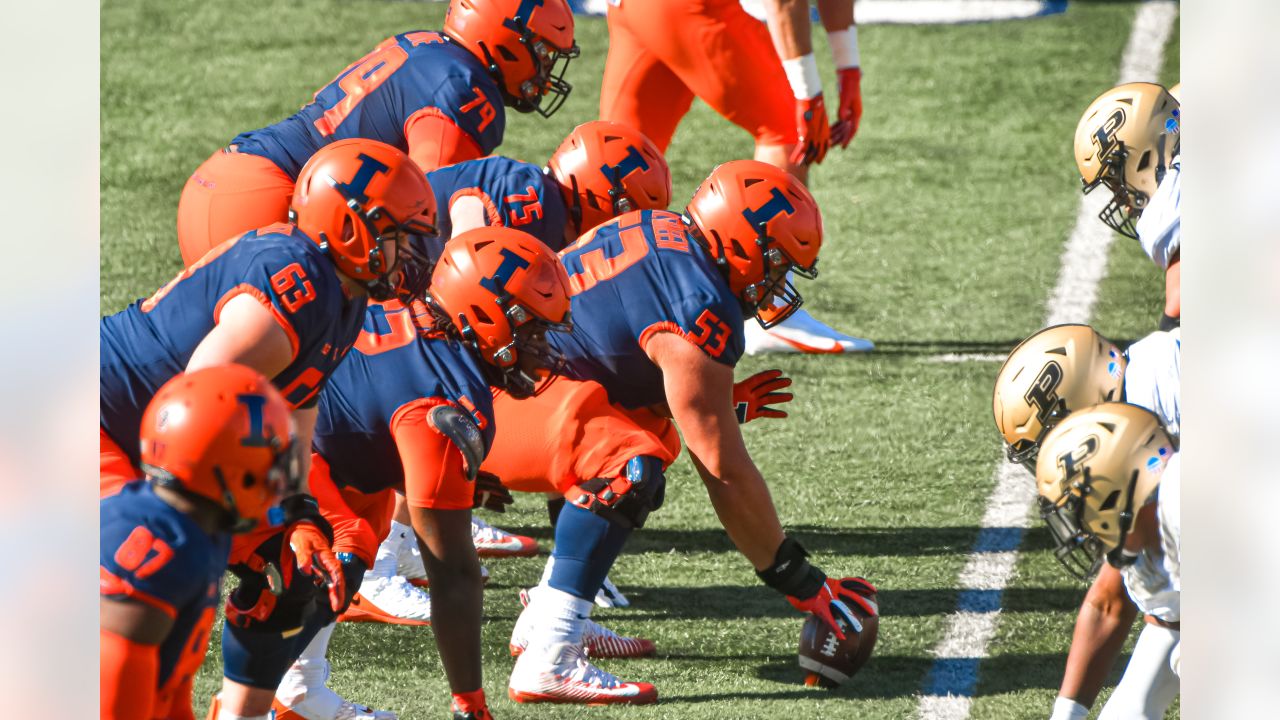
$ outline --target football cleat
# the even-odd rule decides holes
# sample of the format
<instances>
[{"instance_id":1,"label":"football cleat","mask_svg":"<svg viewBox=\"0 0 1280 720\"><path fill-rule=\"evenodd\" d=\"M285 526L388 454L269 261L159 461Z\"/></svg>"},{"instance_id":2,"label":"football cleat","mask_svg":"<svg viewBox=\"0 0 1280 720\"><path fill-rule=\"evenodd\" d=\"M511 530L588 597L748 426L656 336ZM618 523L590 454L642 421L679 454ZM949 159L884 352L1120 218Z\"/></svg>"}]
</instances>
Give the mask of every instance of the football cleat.
<instances>
[{"instance_id":1,"label":"football cleat","mask_svg":"<svg viewBox=\"0 0 1280 720\"><path fill-rule=\"evenodd\" d=\"M275 720L399 720L395 712L378 710L346 700L325 685L330 673L330 666L327 660L299 660L290 667L279 685L272 706Z\"/></svg>"},{"instance_id":2,"label":"football cleat","mask_svg":"<svg viewBox=\"0 0 1280 720\"><path fill-rule=\"evenodd\" d=\"M815 319L805 310L799 309L778 324L765 329L752 319L748 319L745 324L745 353L752 355L770 353L830 354L874 351L875 346L872 341L844 334L835 330Z\"/></svg>"},{"instance_id":3,"label":"football cleat","mask_svg":"<svg viewBox=\"0 0 1280 720\"><path fill-rule=\"evenodd\" d=\"M473 542L479 556L484 557L528 557L536 555L539 550L536 540L529 537L512 534L490 525L481 519L473 515L471 520L472 536Z\"/></svg>"},{"instance_id":4,"label":"football cleat","mask_svg":"<svg viewBox=\"0 0 1280 720\"><path fill-rule=\"evenodd\" d=\"M420 551L416 542L402 542L397 559L397 574L405 578L413 586L424 589L429 588L429 579L427 575ZM489 572L486 567L481 566L480 571L482 583L486 585L490 578Z\"/></svg>"},{"instance_id":5,"label":"football cleat","mask_svg":"<svg viewBox=\"0 0 1280 720\"><path fill-rule=\"evenodd\" d=\"M517 661L509 682L509 698L518 703L538 703L543 702L594 705L625 704L650 704L657 701L657 689L650 683L624 682L588 662L583 647L567 643L561 643L548 649L548 653L523 653Z\"/></svg>"},{"instance_id":6,"label":"football cleat","mask_svg":"<svg viewBox=\"0 0 1280 720\"><path fill-rule=\"evenodd\" d=\"M428 625L431 618L431 607L429 594L413 586L403 577L377 578L366 575L360 590L353 598L350 607L337 619L344 622L375 622L406 625Z\"/></svg>"},{"instance_id":7,"label":"football cleat","mask_svg":"<svg viewBox=\"0 0 1280 720\"><path fill-rule=\"evenodd\" d=\"M623 636L587 618L584 623L582 645L587 655L593 658L611 658L618 659L648 657L655 655L656 647L652 641L644 638ZM534 620L527 612L522 612L517 621L509 645L511 656L520 656L527 646L529 626ZM520 590L521 605L527 607L529 602L528 590Z\"/></svg>"},{"instance_id":8,"label":"football cleat","mask_svg":"<svg viewBox=\"0 0 1280 720\"><path fill-rule=\"evenodd\" d=\"M624 607L630 607L630 601L612 582L606 575L600 590L596 594L594 601L597 606L605 608Z\"/></svg>"}]
</instances>

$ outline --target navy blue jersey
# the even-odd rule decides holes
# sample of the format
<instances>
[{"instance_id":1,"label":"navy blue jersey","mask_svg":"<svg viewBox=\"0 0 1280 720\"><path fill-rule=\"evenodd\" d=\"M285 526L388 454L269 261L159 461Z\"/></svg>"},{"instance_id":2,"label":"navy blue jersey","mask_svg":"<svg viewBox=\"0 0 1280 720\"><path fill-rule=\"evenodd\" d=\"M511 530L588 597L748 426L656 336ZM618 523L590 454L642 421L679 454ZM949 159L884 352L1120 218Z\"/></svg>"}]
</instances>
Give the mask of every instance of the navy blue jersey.
<instances>
[{"instance_id":1,"label":"navy blue jersey","mask_svg":"<svg viewBox=\"0 0 1280 720\"><path fill-rule=\"evenodd\" d=\"M100 595L105 598L140 602L162 611L174 621L171 631L160 646L157 706L163 718L176 688L193 675L201 665L220 599L221 579L226 570L232 541L229 534L208 535L188 516L159 499L145 480L127 484L119 493L100 500Z\"/></svg>"},{"instance_id":2,"label":"navy blue jersey","mask_svg":"<svg viewBox=\"0 0 1280 720\"><path fill-rule=\"evenodd\" d=\"M492 152L502 141L505 125L505 108L500 90L479 59L438 32L417 31L399 34L385 40L376 49L347 67L330 83L316 93L314 100L292 116L262 129L242 133L231 142L242 152L267 157L295 180L304 164L318 149L336 140L361 138L377 140L407 152L406 124L421 112L444 116L473 140L483 156Z\"/></svg>"},{"instance_id":3,"label":"navy blue jersey","mask_svg":"<svg viewBox=\"0 0 1280 720\"><path fill-rule=\"evenodd\" d=\"M313 404L321 387L357 338L366 302L364 297L348 298L334 264L325 252L293 226L281 224L253 231L219 246L150 297L100 321L100 425L138 467L139 457L139 431L143 412L160 386L185 369L196 347L215 326L224 303L236 295L248 293L269 308L288 335L296 354L294 361L272 380L293 408Z\"/></svg>"},{"instance_id":4,"label":"navy blue jersey","mask_svg":"<svg viewBox=\"0 0 1280 720\"><path fill-rule=\"evenodd\" d=\"M705 250L687 234L678 214L656 209L630 212L597 228L560 253L572 286L573 333L548 333L549 342L567 357L567 377L596 381L605 387L612 402L631 409L666 402L662 373L644 352L644 345L654 332L669 331L681 334L717 361L733 367L744 353L743 317L740 303Z\"/></svg>"},{"instance_id":5,"label":"navy blue jersey","mask_svg":"<svg viewBox=\"0 0 1280 720\"><path fill-rule=\"evenodd\" d=\"M425 409L441 404L453 405L469 414L479 430L485 453L491 445L494 431L491 391L472 352L461 344L420 330L421 319L415 320L413 312L394 300L384 303L370 303L365 316L365 323L354 350L338 369L321 395L313 448L328 464L333 482L371 494L388 488L403 489L406 477L393 433L405 412L416 407ZM466 507L470 507L471 489L466 490Z\"/></svg>"},{"instance_id":6,"label":"navy blue jersey","mask_svg":"<svg viewBox=\"0 0 1280 720\"><path fill-rule=\"evenodd\" d=\"M494 156L454 164L426 173L435 195L439 214L440 237L447 238L452 236L452 223L447 210L457 198L464 196L478 197L486 207L486 225L514 228L532 235L557 252L565 246L565 227L568 221L567 209L558 183L536 165L500 156Z\"/></svg>"}]
</instances>

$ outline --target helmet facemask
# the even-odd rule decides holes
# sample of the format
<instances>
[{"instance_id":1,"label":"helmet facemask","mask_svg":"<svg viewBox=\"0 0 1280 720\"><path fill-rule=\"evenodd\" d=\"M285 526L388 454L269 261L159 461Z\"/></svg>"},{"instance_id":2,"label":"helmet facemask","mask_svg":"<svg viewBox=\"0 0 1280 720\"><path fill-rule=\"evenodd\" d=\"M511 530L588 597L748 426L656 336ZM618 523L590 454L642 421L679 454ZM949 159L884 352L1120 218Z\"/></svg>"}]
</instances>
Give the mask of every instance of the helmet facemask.
<instances>
[{"instance_id":1,"label":"helmet facemask","mask_svg":"<svg viewBox=\"0 0 1280 720\"><path fill-rule=\"evenodd\" d=\"M527 50L535 70L534 75L520 84L518 97L508 90L499 64L487 46L481 46L486 56L489 71L499 79L499 85L508 105L517 111L523 113L537 112L543 117L550 117L561 107L572 90L572 85L563 79L570 61L580 56L580 49L576 43L567 50L559 50L529 30L523 18L515 17L514 24L519 27L521 45ZM505 47L499 45L496 49L507 62L516 62L516 57Z\"/></svg>"},{"instance_id":2,"label":"helmet facemask","mask_svg":"<svg viewBox=\"0 0 1280 720\"><path fill-rule=\"evenodd\" d=\"M432 269L429 258L415 246L422 244L425 248L425 242L416 238L436 237L439 233L435 226L416 219L401 221L381 206L365 209L356 198L347 197L347 204L353 215L361 220L372 241L367 257L367 272L376 275L375 279L362 281L371 299L378 301L398 299L405 303L422 298L429 283ZM387 242L393 242L397 245L396 259L388 265L384 258L383 246ZM327 250L327 239L321 235L321 248ZM342 193L342 188L335 184L335 189Z\"/></svg>"},{"instance_id":3,"label":"helmet facemask","mask_svg":"<svg viewBox=\"0 0 1280 720\"><path fill-rule=\"evenodd\" d=\"M1036 464L1042 441L1053 428L1070 414L1064 399L1058 398L1055 404L1042 418L1038 418L1041 424L1040 432L1034 440L1020 439L1011 444L1006 443L1006 453L1009 461L1024 466L1034 475L1036 470Z\"/></svg>"},{"instance_id":4,"label":"helmet facemask","mask_svg":"<svg viewBox=\"0 0 1280 720\"><path fill-rule=\"evenodd\" d=\"M766 233L766 224L762 222L758 227L757 246L760 250L763 273L761 280L746 286L741 294L745 312L750 316L754 316L761 327L767 329L774 327L793 315L803 304L803 298L791 280L790 274L794 273L806 279L816 279L818 275L816 258L812 265L806 268L793 263L777 245L776 241ZM760 311L774 309L766 318Z\"/></svg>"},{"instance_id":5,"label":"helmet facemask","mask_svg":"<svg viewBox=\"0 0 1280 720\"><path fill-rule=\"evenodd\" d=\"M1071 491L1063 494L1056 503L1040 498L1041 516L1047 523L1056 545L1055 557L1071 575L1088 582L1096 575L1104 560L1118 569L1133 563L1137 556L1124 551L1125 542L1133 526L1135 516L1133 501L1139 474L1137 469L1132 471L1125 496L1125 506L1117 515L1119 538L1116 546L1109 551L1098 536L1084 529L1084 516L1089 495L1093 492L1091 469L1086 465L1079 481L1072 484ZM1113 497L1105 498L1095 513L1111 511L1119 499L1114 492Z\"/></svg>"},{"instance_id":6,"label":"helmet facemask","mask_svg":"<svg viewBox=\"0 0 1280 720\"><path fill-rule=\"evenodd\" d=\"M1146 194L1129 186L1125 179L1125 170L1128 159L1129 152L1124 142L1117 139L1113 148L1101 162L1102 168L1092 182L1082 181L1084 194L1088 194L1103 184L1113 195L1099 214L1099 219L1115 231L1132 239L1137 239L1136 222L1148 200Z\"/></svg>"},{"instance_id":7,"label":"helmet facemask","mask_svg":"<svg viewBox=\"0 0 1280 720\"><path fill-rule=\"evenodd\" d=\"M534 396L544 391L563 369L565 362L563 355L546 341L546 332L572 332L572 323L568 316L561 322L553 322L537 316L520 304L508 293L494 299L511 327L511 341L487 354L479 347L475 332L465 316L460 313L455 322L461 330L461 338L480 355L483 361L481 367L489 384L502 388L515 398L520 399ZM432 299L432 306L438 308Z\"/></svg>"}]
</instances>

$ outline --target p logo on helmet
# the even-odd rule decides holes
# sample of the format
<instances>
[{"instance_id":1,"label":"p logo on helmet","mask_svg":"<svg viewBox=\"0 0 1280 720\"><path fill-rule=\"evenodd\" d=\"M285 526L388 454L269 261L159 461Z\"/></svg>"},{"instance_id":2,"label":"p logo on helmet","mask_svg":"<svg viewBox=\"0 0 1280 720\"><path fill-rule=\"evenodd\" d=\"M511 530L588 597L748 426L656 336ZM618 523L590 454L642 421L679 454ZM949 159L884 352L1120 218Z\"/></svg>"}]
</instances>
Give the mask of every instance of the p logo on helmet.
<instances>
[{"instance_id":1,"label":"p logo on helmet","mask_svg":"<svg viewBox=\"0 0 1280 720\"><path fill-rule=\"evenodd\" d=\"M1064 453L1057 458L1057 466L1062 470L1064 480L1069 481L1081 472L1084 463L1098 452L1099 440L1097 436L1092 435L1085 438L1083 442L1070 452Z\"/></svg>"},{"instance_id":2,"label":"p logo on helmet","mask_svg":"<svg viewBox=\"0 0 1280 720\"><path fill-rule=\"evenodd\" d=\"M1023 397L1027 403L1036 409L1036 418L1043 426L1059 402L1057 391L1063 379L1063 371L1061 365L1054 361L1050 361L1042 369L1039 375Z\"/></svg>"},{"instance_id":3,"label":"p logo on helmet","mask_svg":"<svg viewBox=\"0 0 1280 720\"><path fill-rule=\"evenodd\" d=\"M1097 148L1097 155L1099 159L1107 157L1117 145L1117 133L1126 121L1126 114L1123 108L1117 107L1114 111L1098 128L1093 137L1094 144Z\"/></svg>"}]
</instances>

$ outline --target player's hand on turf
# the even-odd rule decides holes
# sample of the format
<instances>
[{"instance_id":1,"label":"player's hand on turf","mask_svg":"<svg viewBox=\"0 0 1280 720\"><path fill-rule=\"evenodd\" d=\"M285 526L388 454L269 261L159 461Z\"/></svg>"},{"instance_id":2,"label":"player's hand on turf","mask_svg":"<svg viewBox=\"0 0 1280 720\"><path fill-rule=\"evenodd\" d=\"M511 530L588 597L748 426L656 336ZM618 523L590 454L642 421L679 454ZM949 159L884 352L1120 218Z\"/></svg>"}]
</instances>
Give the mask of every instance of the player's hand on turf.
<instances>
[{"instance_id":1,"label":"player's hand on turf","mask_svg":"<svg viewBox=\"0 0 1280 720\"><path fill-rule=\"evenodd\" d=\"M733 390L733 401L738 423L743 424L759 417L774 418L787 418L787 412L773 407L793 400L793 395L788 392L779 392L792 384L791 379L782 375L782 371L778 369L770 369L756 374L734 385Z\"/></svg>"},{"instance_id":2,"label":"player's hand on turf","mask_svg":"<svg viewBox=\"0 0 1280 720\"><path fill-rule=\"evenodd\" d=\"M837 122L831 126L830 136L832 145L838 145L842 148L846 147L856 134L862 113L862 101L860 88L861 74L860 67L837 69L839 88L839 102L837 112Z\"/></svg>"},{"instance_id":3,"label":"player's hand on turf","mask_svg":"<svg viewBox=\"0 0 1280 720\"><path fill-rule=\"evenodd\" d=\"M845 636L836 620L837 615L850 627L858 627L860 623L847 605L854 602L870 615L878 615L878 608L865 597L857 592L855 588L861 588L870 594L875 592L875 588L863 578L850 577L837 580L828 578L819 589L816 594L809 598L799 598L788 595L788 601L799 611L816 615L832 628L840 640L844 640Z\"/></svg>"},{"instance_id":4,"label":"player's hand on turf","mask_svg":"<svg viewBox=\"0 0 1280 720\"><path fill-rule=\"evenodd\" d=\"M796 100L796 120L799 137L798 143L790 158L791 163L798 165L821 163L830 145L830 130L822 92L811 98Z\"/></svg>"},{"instance_id":5,"label":"player's hand on turf","mask_svg":"<svg viewBox=\"0 0 1280 720\"><path fill-rule=\"evenodd\" d=\"M320 529L308 522L300 522L294 526L287 540L297 559L297 565L300 571L313 577L320 583L327 586L330 605L334 612L342 612L346 603L346 586L342 563L335 555L328 539Z\"/></svg>"},{"instance_id":6,"label":"player's hand on turf","mask_svg":"<svg viewBox=\"0 0 1280 720\"><path fill-rule=\"evenodd\" d=\"M498 476L483 472L479 472L475 481L475 486L473 504L473 509L484 508L499 513L504 513L506 506L515 502L509 490L503 486Z\"/></svg>"}]
</instances>

